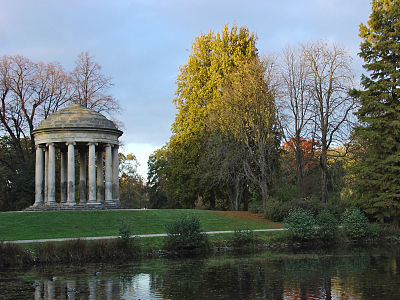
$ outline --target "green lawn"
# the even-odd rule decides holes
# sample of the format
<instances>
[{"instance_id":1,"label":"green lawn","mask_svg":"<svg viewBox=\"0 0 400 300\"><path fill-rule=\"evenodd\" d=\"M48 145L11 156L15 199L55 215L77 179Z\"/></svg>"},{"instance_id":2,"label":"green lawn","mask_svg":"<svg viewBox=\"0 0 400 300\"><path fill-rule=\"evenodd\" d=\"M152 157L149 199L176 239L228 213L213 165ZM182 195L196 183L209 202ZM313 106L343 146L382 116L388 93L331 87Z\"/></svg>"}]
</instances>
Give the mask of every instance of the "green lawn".
<instances>
[{"instance_id":1,"label":"green lawn","mask_svg":"<svg viewBox=\"0 0 400 300\"><path fill-rule=\"evenodd\" d=\"M204 210L175 210L128 210L106 211L63 211L41 212L4 212L0 213L0 240L40 239L49 238L74 237L85 237L118 235L119 224L121 219L128 221L131 225L133 234L164 233L166 224L183 214L195 214L199 217L204 231L244 229L257 229L282 227L277 223L273 223L263 219L239 217L222 214L221 212Z\"/></svg>"}]
</instances>

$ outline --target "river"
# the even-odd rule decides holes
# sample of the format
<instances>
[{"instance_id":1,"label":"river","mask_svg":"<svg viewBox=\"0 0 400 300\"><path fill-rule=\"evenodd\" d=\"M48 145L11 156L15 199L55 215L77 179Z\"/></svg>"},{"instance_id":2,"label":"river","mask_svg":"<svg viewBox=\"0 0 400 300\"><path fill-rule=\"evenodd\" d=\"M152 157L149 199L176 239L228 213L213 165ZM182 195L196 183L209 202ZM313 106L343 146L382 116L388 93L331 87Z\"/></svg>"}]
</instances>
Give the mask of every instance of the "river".
<instances>
[{"instance_id":1,"label":"river","mask_svg":"<svg viewBox=\"0 0 400 300\"><path fill-rule=\"evenodd\" d=\"M151 258L119 265L101 264L92 264L81 266L62 266L34 267L25 270L19 269L0 270L0 299L124 299L245 299L400 299L400 246L369 248L350 247L346 249L326 251L301 250L293 251L286 250L260 251L249 253L227 253L191 258Z\"/></svg>"}]
</instances>

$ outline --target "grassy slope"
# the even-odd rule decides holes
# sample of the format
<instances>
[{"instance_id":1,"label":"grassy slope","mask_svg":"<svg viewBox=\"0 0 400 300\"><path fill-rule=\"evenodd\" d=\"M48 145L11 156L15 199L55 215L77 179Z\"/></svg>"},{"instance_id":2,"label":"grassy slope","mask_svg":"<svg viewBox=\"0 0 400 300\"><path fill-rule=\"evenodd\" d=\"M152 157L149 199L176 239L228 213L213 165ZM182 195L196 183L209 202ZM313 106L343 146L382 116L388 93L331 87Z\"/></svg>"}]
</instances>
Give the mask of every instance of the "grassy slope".
<instances>
[{"instance_id":1,"label":"grassy slope","mask_svg":"<svg viewBox=\"0 0 400 300\"><path fill-rule=\"evenodd\" d=\"M120 220L124 219L131 224L132 234L164 233L166 224L170 222L182 214L189 213L196 214L200 219L204 231L243 229L255 229L280 227L280 224L269 222L260 218L239 217L225 214L217 211L197 210L120 210L116 211L65 211L43 212L6 212L0 213L0 240L36 239L47 238L70 237L84 237L118 235L118 231Z\"/></svg>"}]
</instances>

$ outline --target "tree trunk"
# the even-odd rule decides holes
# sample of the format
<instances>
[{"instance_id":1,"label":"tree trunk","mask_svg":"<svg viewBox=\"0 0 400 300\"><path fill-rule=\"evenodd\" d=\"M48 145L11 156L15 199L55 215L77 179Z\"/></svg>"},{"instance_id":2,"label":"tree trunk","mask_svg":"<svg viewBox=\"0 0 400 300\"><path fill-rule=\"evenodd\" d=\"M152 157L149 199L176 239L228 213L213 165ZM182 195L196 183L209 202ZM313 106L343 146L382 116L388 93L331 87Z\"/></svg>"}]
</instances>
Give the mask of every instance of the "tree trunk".
<instances>
[{"instance_id":1,"label":"tree trunk","mask_svg":"<svg viewBox=\"0 0 400 300\"><path fill-rule=\"evenodd\" d=\"M211 210L215 210L215 196L213 195L212 194L209 200L209 209Z\"/></svg>"},{"instance_id":2,"label":"tree trunk","mask_svg":"<svg viewBox=\"0 0 400 300\"><path fill-rule=\"evenodd\" d=\"M302 199L304 196L304 182L303 173L304 175L303 168L303 155L302 151L301 144L300 136L296 136L296 163L297 169L296 167L297 175L296 173L297 181L297 189L298 199Z\"/></svg>"},{"instance_id":3,"label":"tree trunk","mask_svg":"<svg viewBox=\"0 0 400 300\"><path fill-rule=\"evenodd\" d=\"M242 184L241 180L239 176L236 176L234 180L233 190L231 193L231 197L232 209L236 211L239 211L243 193Z\"/></svg>"},{"instance_id":4,"label":"tree trunk","mask_svg":"<svg viewBox=\"0 0 400 300\"><path fill-rule=\"evenodd\" d=\"M248 203L249 193L248 188L244 188L243 195L242 194L243 204L243 209L244 211L248 211Z\"/></svg>"},{"instance_id":5,"label":"tree trunk","mask_svg":"<svg viewBox=\"0 0 400 300\"><path fill-rule=\"evenodd\" d=\"M263 204L263 209L267 208L266 207L266 205L268 201L268 186L266 181L264 181L260 183L261 193Z\"/></svg>"},{"instance_id":6,"label":"tree trunk","mask_svg":"<svg viewBox=\"0 0 400 300\"><path fill-rule=\"evenodd\" d=\"M326 203L328 200L327 181L328 166L327 165L327 153L326 144L325 146L323 142L322 144L322 148L320 160L321 172L321 198L322 202Z\"/></svg>"},{"instance_id":7,"label":"tree trunk","mask_svg":"<svg viewBox=\"0 0 400 300\"><path fill-rule=\"evenodd\" d=\"M395 215L393 219L393 220L392 224L393 228L398 230L399 228L399 216L397 215Z\"/></svg>"}]
</instances>

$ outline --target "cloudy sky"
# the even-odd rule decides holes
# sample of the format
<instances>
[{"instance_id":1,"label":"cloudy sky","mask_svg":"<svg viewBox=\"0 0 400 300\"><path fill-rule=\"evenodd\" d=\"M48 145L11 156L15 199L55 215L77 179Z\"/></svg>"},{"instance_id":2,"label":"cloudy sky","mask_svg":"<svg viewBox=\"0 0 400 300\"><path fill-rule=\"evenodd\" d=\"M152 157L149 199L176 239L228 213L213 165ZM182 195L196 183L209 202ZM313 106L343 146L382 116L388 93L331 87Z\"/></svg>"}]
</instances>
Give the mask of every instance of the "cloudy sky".
<instances>
[{"instance_id":1,"label":"cloudy sky","mask_svg":"<svg viewBox=\"0 0 400 300\"><path fill-rule=\"evenodd\" d=\"M318 40L334 41L347 49L354 58L353 67L358 77L362 72L361 61L357 56L359 48L358 27L361 22L366 22L370 13L370 1L366 0L225 0L145 0L128 1L118 0L113 1L91 0L0 0L0 55L11 55L20 54L33 60L47 62L58 61L68 70L72 70L77 54L87 50L103 68L103 73L113 78L114 86L112 92L122 108L119 118L123 123L122 152L135 154L141 164L140 169L141 174L145 174L148 155L168 141L171 133L170 129L176 112L172 101L176 87L175 82L179 66L186 63L194 37L211 30L220 31L225 24L245 25L258 36L257 47L260 53L278 53L285 45Z\"/></svg>"}]
</instances>

